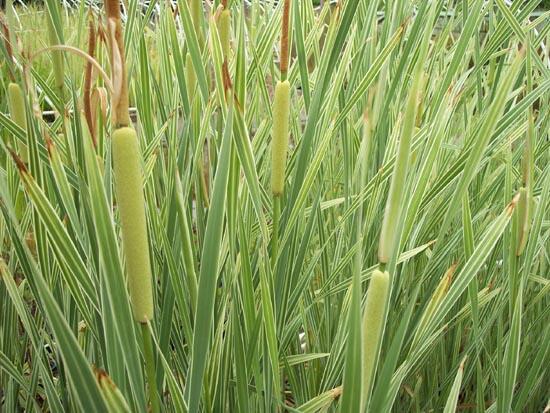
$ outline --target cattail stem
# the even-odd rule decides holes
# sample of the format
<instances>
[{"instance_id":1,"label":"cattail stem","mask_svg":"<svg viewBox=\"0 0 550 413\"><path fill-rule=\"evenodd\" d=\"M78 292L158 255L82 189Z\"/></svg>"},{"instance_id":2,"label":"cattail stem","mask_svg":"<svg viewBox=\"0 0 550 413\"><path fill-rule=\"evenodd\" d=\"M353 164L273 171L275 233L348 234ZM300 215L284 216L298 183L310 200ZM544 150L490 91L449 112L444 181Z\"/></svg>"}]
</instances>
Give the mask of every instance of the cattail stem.
<instances>
[{"instance_id":1,"label":"cattail stem","mask_svg":"<svg viewBox=\"0 0 550 413\"><path fill-rule=\"evenodd\" d=\"M384 328L386 306L388 298L389 283L390 281L388 272L377 269L372 274L367 294L366 302L363 317L363 376L362 381L363 387L362 404L365 408L368 404L369 394L371 390L371 386L374 376L378 359L380 343Z\"/></svg>"},{"instance_id":2,"label":"cattail stem","mask_svg":"<svg viewBox=\"0 0 550 413\"><path fill-rule=\"evenodd\" d=\"M149 397L151 405L151 411L154 413L160 413L160 402L156 384L156 375L155 360L152 343L151 333L148 324L142 324L142 333L144 353L145 365L148 387Z\"/></svg>"},{"instance_id":3,"label":"cattail stem","mask_svg":"<svg viewBox=\"0 0 550 413\"><path fill-rule=\"evenodd\" d=\"M273 211L272 234L272 247L271 262L272 268L275 268L278 252L278 237L280 217L281 203L280 197L273 196Z\"/></svg>"}]
</instances>

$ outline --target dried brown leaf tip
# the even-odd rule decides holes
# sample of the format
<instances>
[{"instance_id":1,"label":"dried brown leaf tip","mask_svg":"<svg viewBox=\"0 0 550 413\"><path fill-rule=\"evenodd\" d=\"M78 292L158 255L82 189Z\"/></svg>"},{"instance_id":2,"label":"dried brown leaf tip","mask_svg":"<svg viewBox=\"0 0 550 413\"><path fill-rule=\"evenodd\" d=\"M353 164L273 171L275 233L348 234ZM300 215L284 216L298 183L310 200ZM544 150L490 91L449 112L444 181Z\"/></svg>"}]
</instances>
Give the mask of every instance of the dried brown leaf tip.
<instances>
[{"instance_id":1,"label":"dried brown leaf tip","mask_svg":"<svg viewBox=\"0 0 550 413\"><path fill-rule=\"evenodd\" d=\"M52 155L52 150L54 150L54 143L48 134L46 133L44 138L45 142L46 148L51 159Z\"/></svg>"},{"instance_id":2,"label":"dried brown leaf tip","mask_svg":"<svg viewBox=\"0 0 550 413\"><path fill-rule=\"evenodd\" d=\"M117 387L113 381L110 378L106 371L100 368L94 368L94 370L96 377L97 381L101 388L106 388L104 387L108 386L113 389L116 389Z\"/></svg>"},{"instance_id":3,"label":"dried brown leaf tip","mask_svg":"<svg viewBox=\"0 0 550 413\"><path fill-rule=\"evenodd\" d=\"M333 399L335 399L339 398L342 393L342 386L339 386L331 390L331 395Z\"/></svg>"},{"instance_id":4,"label":"dried brown leaf tip","mask_svg":"<svg viewBox=\"0 0 550 413\"><path fill-rule=\"evenodd\" d=\"M456 271L458 264L458 262L456 262L451 265L451 266L447 271L445 275L447 279L446 281L447 287L446 289L448 290L448 288L450 285L452 281L454 274Z\"/></svg>"},{"instance_id":5,"label":"dried brown leaf tip","mask_svg":"<svg viewBox=\"0 0 550 413\"><path fill-rule=\"evenodd\" d=\"M467 359L467 357L466 355L460 364L459 369L463 371L464 369L465 363Z\"/></svg>"},{"instance_id":6,"label":"dried brown leaf tip","mask_svg":"<svg viewBox=\"0 0 550 413\"><path fill-rule=\"evenodd\" d=\"M232 83L226 59L222 65L222 75L224 91L227 99L228 92L233 88Z\"/></svg>"},{"instance_id":7,"label":"dried brown leaf tip","mask_svg":"<svg viewBox=\"0 0 550 413\"><path fill-rule=\"evenodd\" d=\"M15 151L10 148L8 148L8 150L20 172L23 175L28 175L28 170L24 162Z\"/></svg>"},{"instance_id":8,"label":"dried brown leaf tip","mask_svg":"<svg viewBox=\"0 0 550 413\"><path fill-rule=\"evenodd\" d=\"M520 198L520 192L518 192L511 201L506 208L506 212L508 216L511 216Z\"/></svg>"},{"instance_id":9,"label":"dried brown leaf tip","mask_svg":"<svg viewBox=\"0 0 550 413\"><path fill-rule=\"evenodd\" d=\"M94 368L94 371L98 384L102 385L103 380L109 380L108 373L107 375L106 371L100 368Z\"/></svg>"}]
</instances>

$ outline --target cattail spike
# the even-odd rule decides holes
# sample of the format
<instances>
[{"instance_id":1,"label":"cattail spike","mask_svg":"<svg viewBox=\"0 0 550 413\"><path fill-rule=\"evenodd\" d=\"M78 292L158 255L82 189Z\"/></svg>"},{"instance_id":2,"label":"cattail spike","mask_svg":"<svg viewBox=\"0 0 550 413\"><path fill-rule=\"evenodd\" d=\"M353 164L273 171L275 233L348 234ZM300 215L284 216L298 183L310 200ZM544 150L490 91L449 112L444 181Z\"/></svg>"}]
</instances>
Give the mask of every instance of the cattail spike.
<instances>
[{"instance_id":1,"label":"cattail spike","mask_svg":"<svg viewBox=\"0 0 550 413\"><path fill-rule=\"evenodd\" d=\"M112 147L115 181L116 197L121 223L123 249L126 260L127 278L129 291L134 317L138 322L145 323L153 318L154 309L153 304L152 282L145 214L145 205L139 147L136 133L133 128L126 127L115 130L112 137Z\"/></svg>"},{"instance_id":2,"label":"cattail spike","mask_svg":"<svg viewBox=\"0 0 550 413\"><path fill-rule=\"evenodd\" d=\"M221 13L219 17L218 24L218 29L222 51L224 61L228 61L229 57L230 46L231 24L231 14L229 10L224 9Z\"/></svg>"},{"instance_id":3,"label":"cattail spike","mask_svg":"<svg viewBox=\"0 0 550 413\"><path fill-rule=\"evenodd\" d=\"M389 283L390 279L387 271L374 270L369 285L363 317L363 370L363 386L362 405L366 406L368 402L368 395L370 391L372 380L374 376L379 352L379 343L383 334L386 305L388 297Z\"/></svg>"},{"instance_id":4,"label":"cattail spike","mask_svg":"<svg viewBox=\"0 0 550 413\"><path fill-rule=\"evenodd\" d=\"M8 86L8 107L11 119L23 130L27 131L26 109L22 90L18 83L10 83ZM17 145L20 157L24 163L28 162L28 150L26 145L18 140Z\"/></svg>"},{"instance_id":5,"label":"cattail spike","mask_svg":"<svg viewBox=\"0 0 550 413\"><path fill-rule=\"evenodd\" d=\"M274 196L279 196L283 193L288 145L289 137L289 121L290 99L290 83L287 81L277 83L275 90L273 109L272 149L272 169L271 182L272 192Z\"/></svg>"}]
</instances>

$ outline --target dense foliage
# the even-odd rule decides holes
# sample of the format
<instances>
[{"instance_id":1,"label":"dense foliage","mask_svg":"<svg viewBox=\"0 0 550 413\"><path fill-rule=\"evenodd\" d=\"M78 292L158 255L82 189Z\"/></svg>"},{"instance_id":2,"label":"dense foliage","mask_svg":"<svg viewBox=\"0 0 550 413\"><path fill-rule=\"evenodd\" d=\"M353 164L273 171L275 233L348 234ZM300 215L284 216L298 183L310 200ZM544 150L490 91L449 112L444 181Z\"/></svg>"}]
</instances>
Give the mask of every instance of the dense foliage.
<instances>
[{"instance_id":1,"label":"dense foliage","mask_svg":"<svg viewBox=\"0 0 550 413\"><path fill-rule=\"evenodd\" d=\"M313 2L254 0L203 4L200 0L153 1L144 10L133 0L121 20L117 0L89 12L83 2L70 12L54 0L44 0L44 9L8 8L2 13L0 128L0 400L2 411L90 412L203 411L535 412L549 410L550 354L550 62L550 14L528 17L540 2L470 1L345 1L315 9Z\"/></svg>"}]
</instances>

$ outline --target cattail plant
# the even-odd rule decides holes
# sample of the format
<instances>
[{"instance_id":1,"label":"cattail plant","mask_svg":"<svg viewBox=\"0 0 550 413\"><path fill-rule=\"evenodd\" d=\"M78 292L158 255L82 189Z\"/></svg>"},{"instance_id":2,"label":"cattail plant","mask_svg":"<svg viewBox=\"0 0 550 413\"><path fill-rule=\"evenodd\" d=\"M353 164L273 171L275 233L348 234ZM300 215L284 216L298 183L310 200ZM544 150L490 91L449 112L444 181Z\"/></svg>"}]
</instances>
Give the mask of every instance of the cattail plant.
<instances>
[{"instance_id":1,"label":"cattail plant","mask_svg":"<svg viewBox=\"0 0 550 413\"><path fill-rule=\"evenodd\" d=\"M391 292L390 278L388 273L385 269L387 264L396 251L400 237L398 229L405 198L405 188L408 170L409 168L413 135L417 126L417 107L423 75L423 68L428 50L430 36L435 7L432 7L427 17L428 26L424 29L417 61L414 67L410 90L407 99L402 121L401 136L398 146L395 167L392 176L380 234L378 254L379 268L373 272L367 295L367 300L363 315L363 350L362 355L363 361L362 378L363 392L361 402L363 407L368 406L368 402L372 383L378 362L379 348L385 327L387 314L386 307Z\"/></svg>"},{"instance_id":2,"label":"cattail plant","mask_svg":"<svg viewBox=\"0 0 550 413\"><path fill-rule=\"evenodd\" d=\"M153 318L153 300L152 295L150 262L148 250L147 234L139 144L136 132L130 125L128 106L128 94L125 79L125 67L122 48L122 30L118 0L105 2L110 33L110 42L113 65L113 84L115 88L113 92L112 115L115 126L115 130L112 136L112 145L115 185L119 212L121 219L122 238L128 276L129 292L135 319L141 323L145 323Z\"/></svg>"},{"instance_id":3,"label":"cattail plant","mask_svg":"<svg viewBox=\"0 0 550 413\"><path fill-rule=\"evenodd\" d=\"M112 137L112 148L116 195L121 223L122 241L126 264L127 280L130 299L135 320L142 324L142 332L150 400L153 412L159 412L160 406L156 386L156 377L150 332L147 323L153 318L154 310L151 269L149 254L143 185L139 145L135 129L130 124L128 91L127 84L119 0L111 0L105 2L111 59L113 84L112 105L112 121L115 127Z\"/></svg>"},{"instance_id":4,"label":"cattail plant","mask_svg":"<svg viewBox=\"0 0 550 413\"><path fill-rule=\"evenodd\" d=\"M273 112L272 142L271 183L271 188L273 200L273 219L272 254L272 264L276 259L278 248L278 231L280 211L280 198L283 193L284 185L289 136L290 91L290 85L287 79L289 60L289 34L290 0L284 0L283 13L281 25L280 60L280 68L281 80L277 82L274 95Z\"/></svg>"},{"instance_id":5,"label":"cattail plant","mask_svg":"<svg viewBox=\"0 0 550 413\"><path fill-rule=\"evenodd\" d=\"M376 2L360 1L285 1L186 0L151 2L103 0L100 23L83 9L69 11L70 3L45 0L28 9L18 0L7 0L6 21L1 14L0 39L0 242L0 355L1 410L26 412L38 404L42 411L134 412L396 412L433 409L450 412L471 406L490 411L544 411L550 330L546 318L549 263L547 213L550 207L550 155L548 143L550 84L545 73L548 34L541 26L547 16L528 16L536 2L433 1ZM65 63L64 96L59 93L53 51ZM135 124L128 108L128 93L140 120ZM21 142L28 146L29 162L22 162ZM76 55L80 71L66 72ZM512 59L523 45L525 54Z\"/></svg>"},{"instance_id":6,"label":"cattail plant","mask_svg":"<svg viewBox=\"0 0 550 413\"><path fill-rule=\"evenodd\" d=\"M274 95L273 112L272 145L272 152L271 187L274 198L280 197L283 192L288 146L290 99L290 85L287 79L289 52L288 35L289 27L290 0L285 0L283 11L280 52L280 63L281 81L277 82Z\"/></svg>"}]
</instances>

